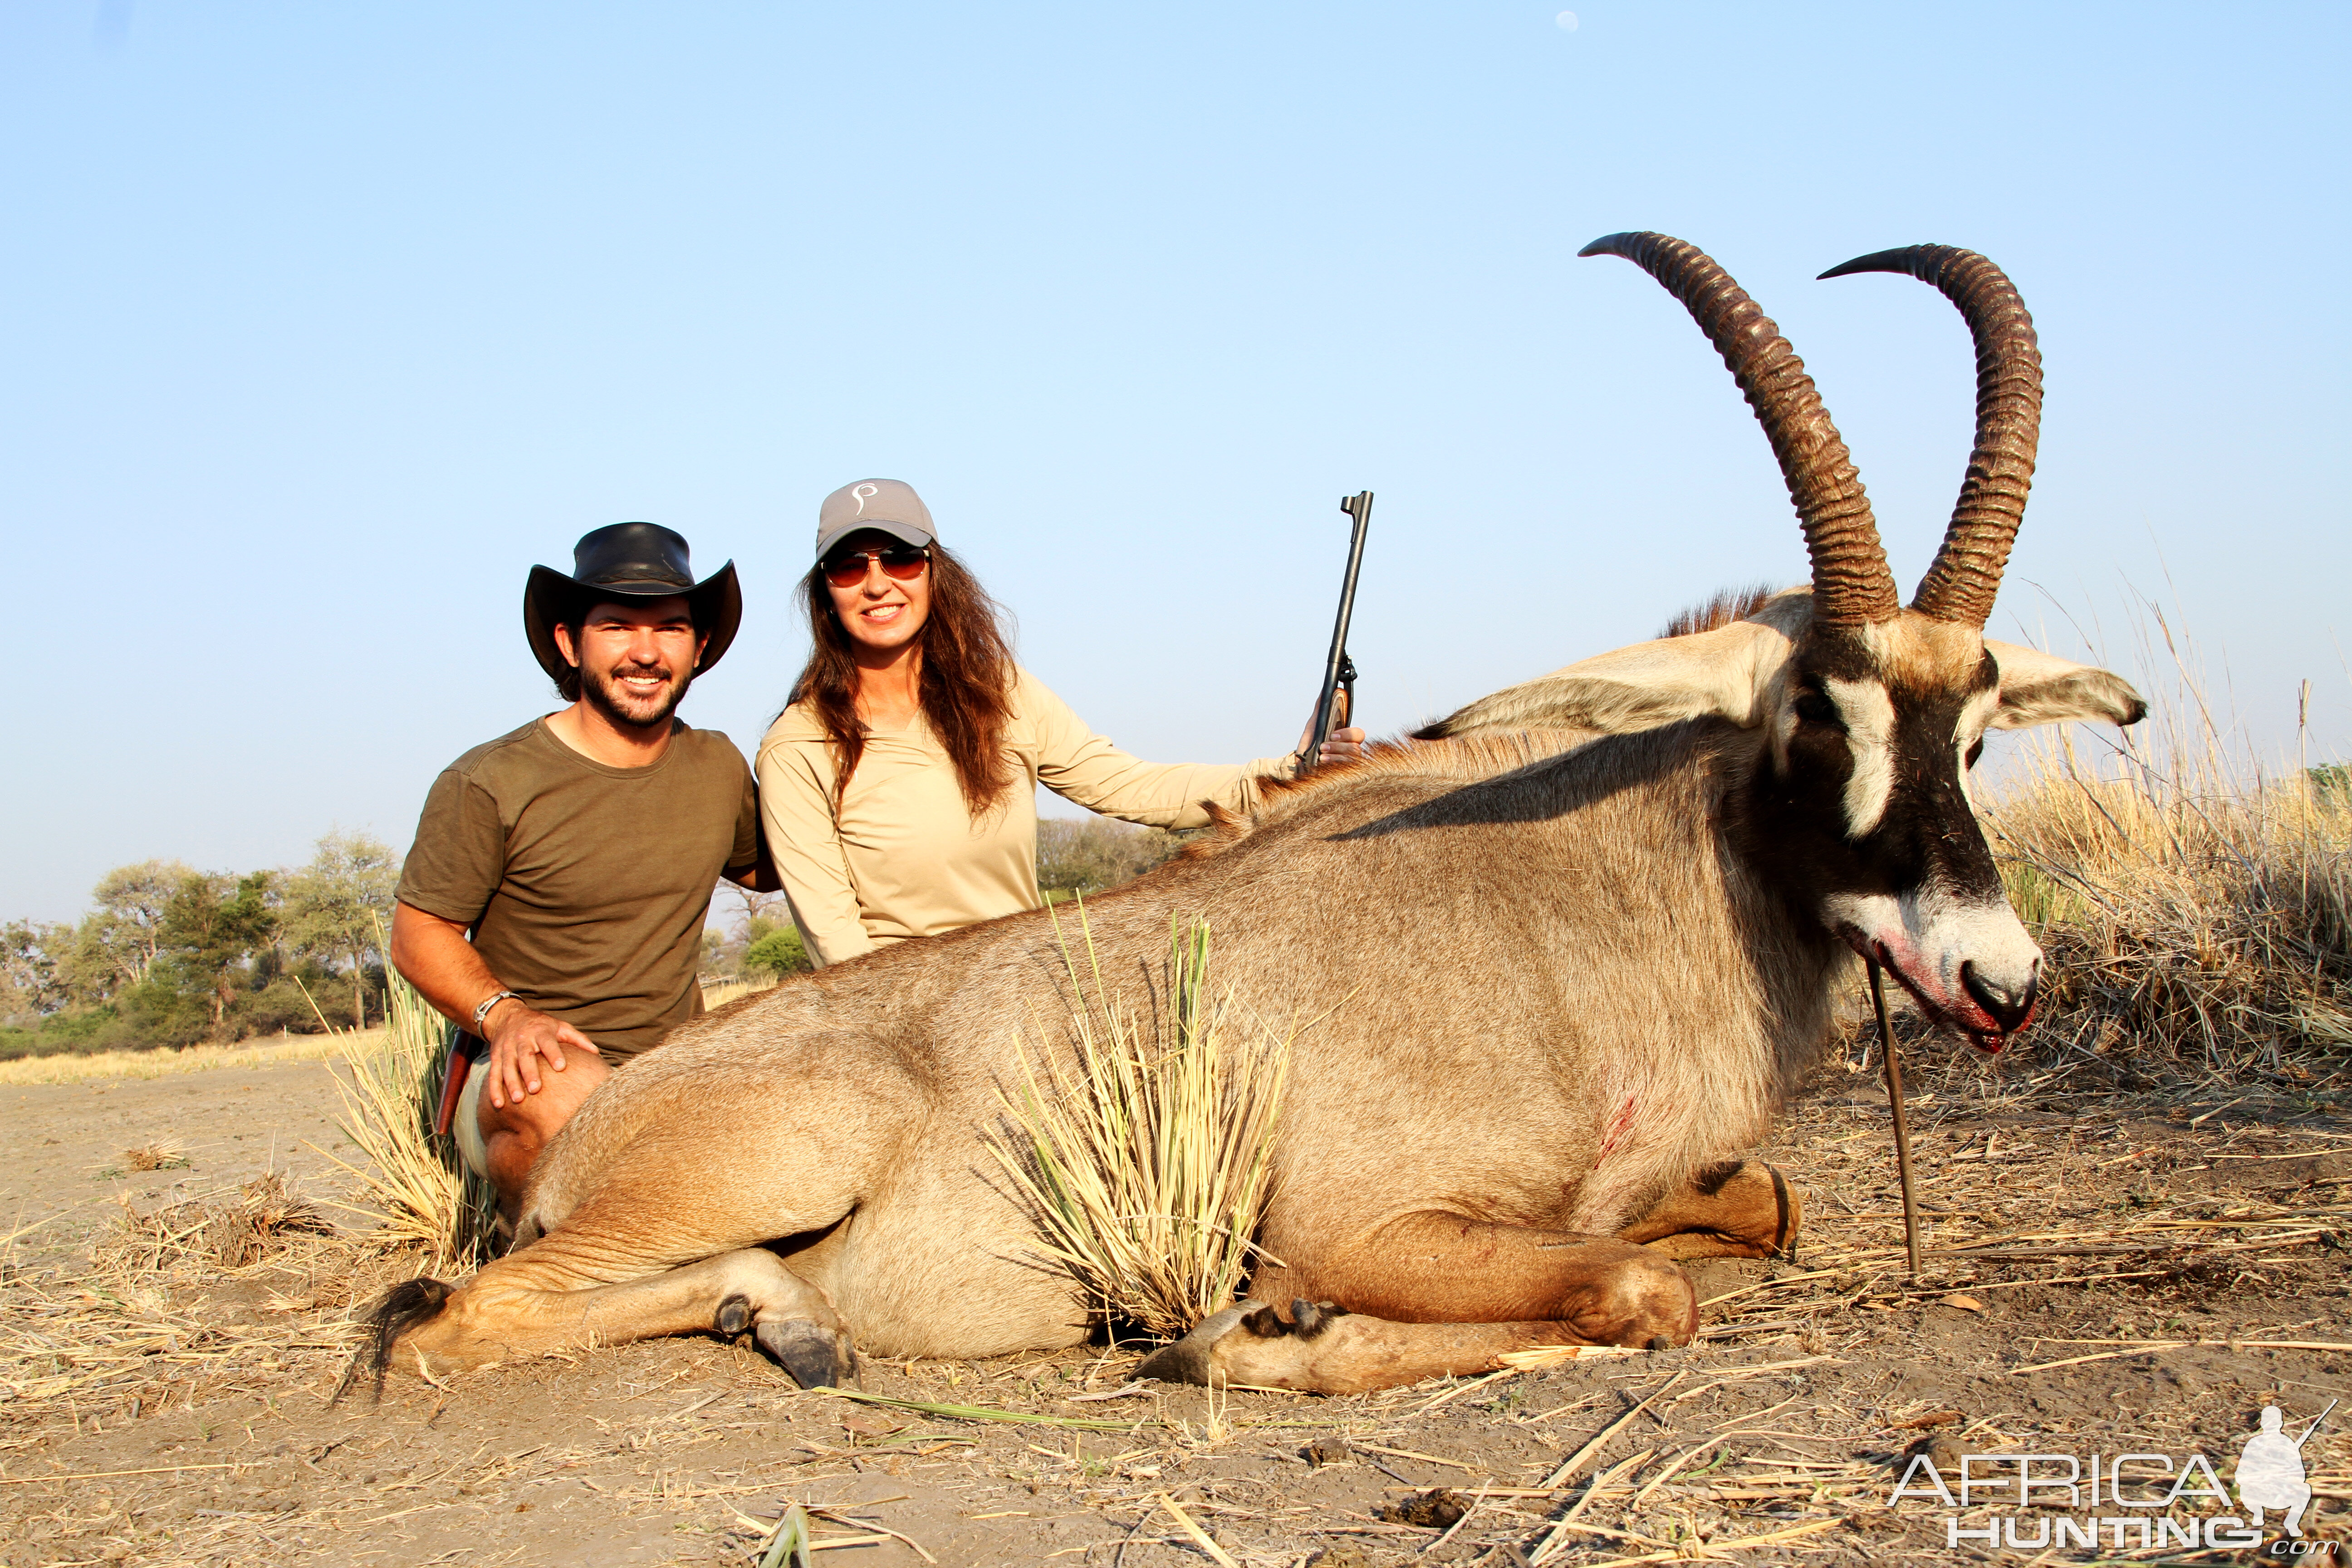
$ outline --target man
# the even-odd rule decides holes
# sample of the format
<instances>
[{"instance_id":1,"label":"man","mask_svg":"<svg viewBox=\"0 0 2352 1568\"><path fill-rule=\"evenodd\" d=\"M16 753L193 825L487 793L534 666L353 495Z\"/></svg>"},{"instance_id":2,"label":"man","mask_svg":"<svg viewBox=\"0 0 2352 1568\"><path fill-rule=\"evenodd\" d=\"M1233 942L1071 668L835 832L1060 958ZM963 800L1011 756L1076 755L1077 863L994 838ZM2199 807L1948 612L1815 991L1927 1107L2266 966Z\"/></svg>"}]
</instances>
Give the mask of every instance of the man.
<instances>
[{"instance_id":1,"label":"man","mask_svg":"<svg viewBox=\"0 0 2352 1568\"><path fill-rule=\"evenodd\" d=\"M578 541L572 576L535 565L527 583L523 620L531 649L571 705L465 753L434 783L396 895L391 957L401 973L460 1030L460 1051L488 1050L467 1073L452 1126L467 1165L494 1183L510 1224L536 1155L611 1071L702 1009L697 977L709 900L720 875L758 889L777 885L762 866L753 782L744 759L724 733L692 730L673 715L694 677L722 658L740 624L740 596L732 561L698 584L682 536L647 522L600 528Z\"/></svg>"}]
</instances>

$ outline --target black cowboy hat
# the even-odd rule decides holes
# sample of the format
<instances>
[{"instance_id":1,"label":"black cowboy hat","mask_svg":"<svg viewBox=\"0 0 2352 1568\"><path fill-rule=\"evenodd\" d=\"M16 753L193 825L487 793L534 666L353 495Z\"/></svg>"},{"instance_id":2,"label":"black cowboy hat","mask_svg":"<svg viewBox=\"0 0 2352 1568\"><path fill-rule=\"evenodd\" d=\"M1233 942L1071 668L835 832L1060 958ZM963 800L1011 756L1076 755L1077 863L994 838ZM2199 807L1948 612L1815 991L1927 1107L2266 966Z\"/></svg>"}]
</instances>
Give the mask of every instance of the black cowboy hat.
<instances>
[{"instance_id":1,"label":"black cowboy hat","mask_svg":"<svg viewBox=\"0 0 2352 1568\"><path fill-rule=\"evenodd\" d=\"M688 541L669 529L644 521L627 521L598 529L582 537L574 547L574 573L570 576L543 565L533 565L527 583L524 613L527 637L535 657L551 679L561 684L572 669L555 645L551 628L597 603L655 599L680 595L688 598L697 629L709 635L697 671L707 671L717 664L737 634L742 609L740 588L732 560L699 584L692 578Z\"/></svg>"}]
</instances>

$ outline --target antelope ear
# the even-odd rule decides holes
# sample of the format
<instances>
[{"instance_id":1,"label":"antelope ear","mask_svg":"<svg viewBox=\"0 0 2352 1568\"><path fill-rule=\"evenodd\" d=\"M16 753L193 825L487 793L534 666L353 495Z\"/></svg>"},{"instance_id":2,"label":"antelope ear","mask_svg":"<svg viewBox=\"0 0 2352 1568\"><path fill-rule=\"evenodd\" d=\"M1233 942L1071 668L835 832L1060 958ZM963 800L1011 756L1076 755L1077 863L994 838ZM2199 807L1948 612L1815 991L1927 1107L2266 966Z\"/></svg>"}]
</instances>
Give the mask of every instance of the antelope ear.
<instances>
[{"instance_id":1,"label":"antelope ear","mask_svg":"<svg viewBox=\"0 0 2352 1568\"><path fill-rule=\"evenodd\" d=\"M1789 659L1792 642L1780 630L1758 621L1742 621L1705 633L1641 643L1591 658L1479 700L1415 733L1417 739L1437 739L1492 729L1566 728L1613 732L1643 731L1693 718L1719 717L1748 729L1763 721L1769 689Z\"/></svg>"},{"instance_id":2,"label":"antelope ear","mask_svg":"<svg viewBox=\"0 0 2352 1568\"><path fill-rule=\"evenodd\" d=\"M2147 714L2147 704L2127 682L2105 669L2068 661L2030 647L1987 639L1983 646L1995 661L2000 676L2000 703L1988 727L1999 729L2019 729L2055 722L2102 720L2123 727L2137 722Z\"/></svg>"}]
</instances>

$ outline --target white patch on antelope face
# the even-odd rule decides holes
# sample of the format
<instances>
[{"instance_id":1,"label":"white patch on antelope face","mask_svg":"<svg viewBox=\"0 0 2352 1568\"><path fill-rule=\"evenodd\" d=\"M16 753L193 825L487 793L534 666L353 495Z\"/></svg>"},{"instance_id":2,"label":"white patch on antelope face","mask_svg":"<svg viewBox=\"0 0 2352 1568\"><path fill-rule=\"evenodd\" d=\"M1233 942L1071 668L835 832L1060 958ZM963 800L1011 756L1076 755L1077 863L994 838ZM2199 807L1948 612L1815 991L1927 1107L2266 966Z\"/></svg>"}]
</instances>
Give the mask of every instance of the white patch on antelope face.
<instances>
[{"instance_id":1,"label":"white patch on antelope face","mask_svg":"<svg viewBox=\"0 0 2352 1568\"><path fill-rule=\"evenodd\" d=\"M1958 774L1964 798L1973 811L1974 805L1969 753L1981 740L2000 705L2000 694L1997 686L1970 698L1964 707L1956 728L1954 749Z\"/></svg>"},{"instance_id":2,"label":"white patch on antelope face","mask_svg":"<svg viewBox=\"0 0 2352 1568\"><path fill-rule=\"evenodd\" d=\"M1847 680L1824 677L1821 684L1843 720L1853 765L1843 796L1848 841L1859 840L1875 829L1882 819L1891 795L1895 774L1893 751L1895 710L1885 686L1875 680Z\"/></svg>"},{"instance_id":3,"label":"white patch on antelope face","mask_svg":"<svg viewBox=\"0 0 2352 1568\"><path fill-rule=\"evenodd\" d=\"M1910 890L1899 896L1832 894L1823 912L1830 927L1866 959L1875 957L1891 970L1933 1023L1964 1033L1981 1048L1996 1051L2022 1019L2009 1026L1990 1014L1969 985L1971 973L1978 987L2004 998L2021 999L2033 994L2042 954L2006 900L1961 903L1935 889Z\"/></svg>"}]
</instances>

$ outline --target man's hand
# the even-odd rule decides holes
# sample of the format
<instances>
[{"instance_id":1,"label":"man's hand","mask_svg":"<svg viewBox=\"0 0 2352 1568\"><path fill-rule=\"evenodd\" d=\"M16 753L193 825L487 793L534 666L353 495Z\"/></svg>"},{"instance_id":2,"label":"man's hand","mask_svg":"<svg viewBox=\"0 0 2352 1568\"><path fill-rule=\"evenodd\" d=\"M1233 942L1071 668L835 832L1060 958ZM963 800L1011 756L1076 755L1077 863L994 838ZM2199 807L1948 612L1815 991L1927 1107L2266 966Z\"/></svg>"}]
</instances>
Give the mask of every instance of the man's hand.
<instances>
[{"instance_id":1,"label":"man's hand","mask_svg":"<svg viewBox=\"0 0 2352 1568\"><path fill-rule=\"evenodd\" d=\"M530 1008L515 998L501 1000L484 1021L484 1036L490 1047L485 1091L494 1109L521 1103L526 1093L538 1094L542 1089L540 1064L542 1058L556 1071L565 1070L567 1051L577 1049L597 1057L597 1047L573 1026L549 1015Z\"/></svg>"},{"instance_id":2,"label":"man's hand","mask_svg":"<svg viewBox=\"0 0 2352 1568\"><path fill-rule=\"evenodd\" d=\"M560 1072L565 1068L567 1052L575 1048L597 1057L597 1047L575 1028L510 996L499 1001L477 1028L472 1011L480 999L504 988L468 942L463 924L396 902L391 937L393 964L445 1016L482 1037L490 1046L485 1089L494 1110L520 1104L541 1089L541 1059Z\"/></svg>"}]
</instances>

